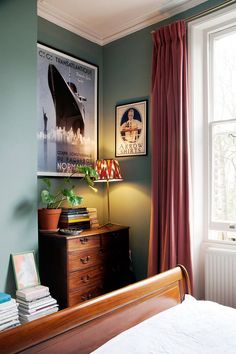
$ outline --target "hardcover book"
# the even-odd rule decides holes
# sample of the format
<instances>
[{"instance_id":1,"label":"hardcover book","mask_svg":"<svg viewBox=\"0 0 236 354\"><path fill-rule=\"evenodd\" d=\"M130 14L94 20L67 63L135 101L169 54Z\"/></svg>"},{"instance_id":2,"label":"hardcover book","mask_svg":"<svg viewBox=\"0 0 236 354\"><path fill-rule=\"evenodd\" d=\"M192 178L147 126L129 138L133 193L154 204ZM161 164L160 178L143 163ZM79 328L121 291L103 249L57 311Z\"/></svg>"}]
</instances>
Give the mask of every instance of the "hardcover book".
<instances>
[{"instance_id":1,"label":"hardcover book","mask_svg":"<svg viewBox=\"0 0 236 354\"><path fill-rule=\"evenodd\" d=\"M0 292L0 304L3 303L4 303L11 300L11 296L10 295L6 293Z\"/></svg>"},{"instance_id":2,"label":"hardcover book","mask_svg":"<svg viewBox=\"0 0 236 354\"><path fill-rule=\"evenodd\" d=\"M1 303L0 306L0 312L10 310L8 309L14 308L16 307L16 303L15 299L12 299L4 303Z\"/></svg>"},{"instance_id":3,"label":"hardcover book","mask_svg":"<svg viewBox=\"0 0 236 354\"><path fill-rule=\"evenodd\" d=\"M17 298L23 299L27 301L31 301L42 298L46 296L50 295L48 287L42 285L38 285L36 286L19 290L17 290L16 294Z\"/></svg>"},{"instance_id":4,"label":"hardcover book","mask_svg":"<svg viewBox=\"0 0 236 354\"><path fill-rule=\"evenodd\" d=\"M55 304L58 302L50 296L49 296L42 299L30 302L22 301L24 300L19 301L19 310L22 311L27 311L32 312L39 309L43 308L50 305Z\"/></svg>"},{"instance_id":5,"label":"hardcover book","mask_svg":"<svg viewBox=\"0 0 236 354\"><path fill-rule=\"evenodd\" d=\"M49 308L48 309L41 312L35 313L37 314L27 315L21 315L20 313L19 319L20 317L20 322L23 323L29 322L39 318L50 314L58 311L58 306L54 306Z\"/></svg>"},{"instance_id":6,"label":"hardcover book","mask_svg":"<svg viewBox=\"0 0 236 354\"><path fill-rule=\"evenodd\" d=\"M19 325L20 325L20 323L18 319L13 319L15 320L11 320L5 323L0 325L0 331L1 331L11 328L15 327Z\"/></svg>"},{"instance_id":7,"label":"hardcover book","mask_svg":"<svg viewBox=\"0 0 236 354\"><path fill-rule=\"evenodd\" d=\"M35 315L41 313L43 313L48 310L55 307L58 307L58 305L55 300L54 303L45 305L38 308L30 309L19 308L19 312L20 316L28 316Z\"/></svg>"},{"instance_id":8,"label":"hardcover book","mask_svg":"<svg viewBox=\"0 0 236 354\"><path fill-rule=\"evenodd\" d=\"M30 301L30 302L23 299L17 298L17 303L20 305L28 307L26 308L30 308L37 307L39 305L46 303L49 301L50 301L54 298L51 297L51 295L47 295L49 296L46 296L42 298L37 299L33 301Z\"/></svg>"},{"instance_id":9,"label":"hardcover book","mask_svg":"<svg viewBox=\"0 0 236 354\"><path fill-rule=\"evenodd\" d=\"M83 213L87 211L87 208L86 207L82 207L80 208L62 208L62 214L70 214L79 213Z\"/></svg>"}]
</instances>

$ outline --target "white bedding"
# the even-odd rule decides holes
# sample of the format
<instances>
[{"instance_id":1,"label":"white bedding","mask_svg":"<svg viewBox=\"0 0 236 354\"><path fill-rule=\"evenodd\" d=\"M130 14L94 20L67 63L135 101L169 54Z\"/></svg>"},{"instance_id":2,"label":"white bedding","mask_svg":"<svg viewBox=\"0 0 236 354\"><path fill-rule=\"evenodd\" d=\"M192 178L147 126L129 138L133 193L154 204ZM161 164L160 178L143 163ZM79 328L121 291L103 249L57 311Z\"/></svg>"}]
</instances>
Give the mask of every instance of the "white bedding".
<instances>
[{"instance_id":1,"label":"white bedding","mask_svg":"<svg viewBox=\"0 0 236 354\"><path fill-rule=\"evenodd\" d=\"M236 354L236 309L229 308L209 301L197 301L189 295L183 303L158 314L148 319L115 337L93 352L93 354L164 354L221 354L225 353L230 354Z\"/></svg>"}]
</instances>

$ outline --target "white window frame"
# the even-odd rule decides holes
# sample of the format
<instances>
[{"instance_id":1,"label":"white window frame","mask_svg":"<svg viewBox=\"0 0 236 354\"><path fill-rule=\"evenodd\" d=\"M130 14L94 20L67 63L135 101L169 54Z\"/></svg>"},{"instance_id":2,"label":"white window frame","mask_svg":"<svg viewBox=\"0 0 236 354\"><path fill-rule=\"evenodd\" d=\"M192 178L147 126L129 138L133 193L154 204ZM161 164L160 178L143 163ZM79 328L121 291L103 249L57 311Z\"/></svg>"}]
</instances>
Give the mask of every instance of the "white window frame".
<instances>
[{"instance_id":1,"label":"white window frame","mask_svg":"<svg viewBox=\"0 0 236 354\"><path fill-rule=\"evenodd\" d=\"M236 119L227 119L229 120L224 120L212 121L208 122L209 136L209 203L209 231L219 231L232 232L236 231L236 221L232 220L233 221L223 222L217 222L213 220L213 216L212 207L213 209L212 203L213 199L212 188L212 180L211 182L212 170L213 166L212 165L212 129L214 125L222 123L228 123L232 122L236 123Z\"/></svg>"},{"instance_id":2,"label":"white window frame","mask_svg":"<svg viewBox=\"0 0 236 354\"><path fill-rule=\"evenodd\" d=\"M224 37L227 34L232 32L236 32L236 21L235 18L232 22L232 20L228 21L221 25L220 26L219 24L220 28L210 30L208 34L209 50L208 49L209 62L208 60L209 66L208 70L209 74L209 91L210 95L209 104L209 117L214 117L214 115L213 102L212 102L214 95L214 90L213 77L213 62L214 54L213 43L216 38ZM212 121L214 120L208 120L210 121L208 122ZM230 121L230 116L229 119Z\"/></svg>"},{"instance_id":3,"label":"white window frame","mask_svg":"<svg viewBox=\"0 0 236 354\"><path fill-rule=\"evenodd\" d=\"M218 28L213 30L209 29L208 36L207 40L209 44L208 48L208 80L209 84L208 111L208 120L209 142L209 148L208 152L209 156L208 160L209 172L208 184L209 188L209 214L209 219L208 223L209 231L231 231L231 232L236 230L236 221L223 222L219 222L213 221L212 214L212 203L213 199L212 190L212 183L211 179L212 173L212 128L214 124L224 123L236 121L230 117L228 119L223 121L221 120L213 120L215 116L214 111L214 106L213 102L214 94L214 79L213 70L214 48L213 43L216 38L223 37L229 33L236 32L236 20L231 20L220 24Z\"/></svg>"},{"instance_id":4,"label":"white window frame","mask_svg":"<svg viewBox=\"0 0 236 354\"><path fill-rule=\"evenodd\" d=\"M189 99L190 105L189 109L190 115L190 145L191 167L192 192L191 209L191 226L192 244L193 266L193 275L195 287L194 295L199 298L204 298L204 249L210 244L214 243L215 246L224 243L224 246L235 247L236 243L228 241L217 241L208 239L209 221L209 209L208 204L210 196L208 179L209 174L208 159L208 148L209 144L208 127L208 118L210 107L208 100L209 81L207 75L209 64L207 41L208 35L219 29L219 23L227 25L231 22L235 21L236 15L236 6L234 4L216 12L200 18L188 23L188 59L190 95Z\"/></svg>"}]
</instances>

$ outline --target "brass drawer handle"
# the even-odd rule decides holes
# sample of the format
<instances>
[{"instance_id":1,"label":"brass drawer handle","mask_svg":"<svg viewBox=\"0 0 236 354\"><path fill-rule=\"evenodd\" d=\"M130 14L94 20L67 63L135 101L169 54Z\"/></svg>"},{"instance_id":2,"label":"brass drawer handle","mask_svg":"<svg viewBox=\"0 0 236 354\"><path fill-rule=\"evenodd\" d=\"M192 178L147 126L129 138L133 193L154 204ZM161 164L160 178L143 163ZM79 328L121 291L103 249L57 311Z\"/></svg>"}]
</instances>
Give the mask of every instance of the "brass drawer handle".
<instances>
[{"instance_id":1,"label":"brass drawer handle","mask_svg":"<svg viewBox=\"0 0 236 354\"><path fill-rule=\"evenodd\" d=\"M88 238L86 237L82 237L84 238L80 238L81 245L82 244L86 244L88 242Z\"/></svg>"},{"instance_id":2,"label":"brass drawer handle","mask_svg":"<svg viewBox=\"0 0 236 354\"><path fill-rule=\"evenodd\" d=\"M83 283L87 283L90 279L90 276L88 275L84 275L86 276L82 276L81 279Z\"/></svg>"},{"instance_id":3,"label":"brass drawer handle","mask_svg":"<svg viewBox=\"0 0 236 354\"><path fill-rule=\"evenodd\" d=\"M84 301L88 300L92 298L92 294L90 293L82 295L81 296L81 300Z\"/></svg>"},{"instance_id":4,"label":"brass drawer handle","mask_svg":"<svg viewBox=\"0 0 236 354\"><path fill-rule=\"evenodd\" d=\"M80 258L80 261L84 264L88 263L90 259L90 256L86 256L88 257Z\"/></svg>"}]
</instances>

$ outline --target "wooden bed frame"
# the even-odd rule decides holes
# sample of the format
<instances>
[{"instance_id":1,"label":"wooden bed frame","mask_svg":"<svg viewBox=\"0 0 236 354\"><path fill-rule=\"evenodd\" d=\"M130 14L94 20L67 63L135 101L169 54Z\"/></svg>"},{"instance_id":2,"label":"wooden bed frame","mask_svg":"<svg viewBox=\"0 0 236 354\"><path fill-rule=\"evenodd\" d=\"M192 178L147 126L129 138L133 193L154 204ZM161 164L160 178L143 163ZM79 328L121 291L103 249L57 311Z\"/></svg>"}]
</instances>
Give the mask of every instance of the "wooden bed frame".
<instances>
[{"instance_id":1,"label":"wooden bed frame","mask_svg":"<svg viewBox=\"0 0 236 354\"><path fill-rule=\"evenodd\" d=\"M162 311L182 302L184 298L184 293L191 293L189 278L186 270L183 266L179 266L173 269L115 291L63 310L56 313L17 327L0 333L0 353L8 354L9 353L39 353L49 354L74 353L78 354L89 353L97 348L113 337L125 330Z\"/></svg>"}]
</instances>

